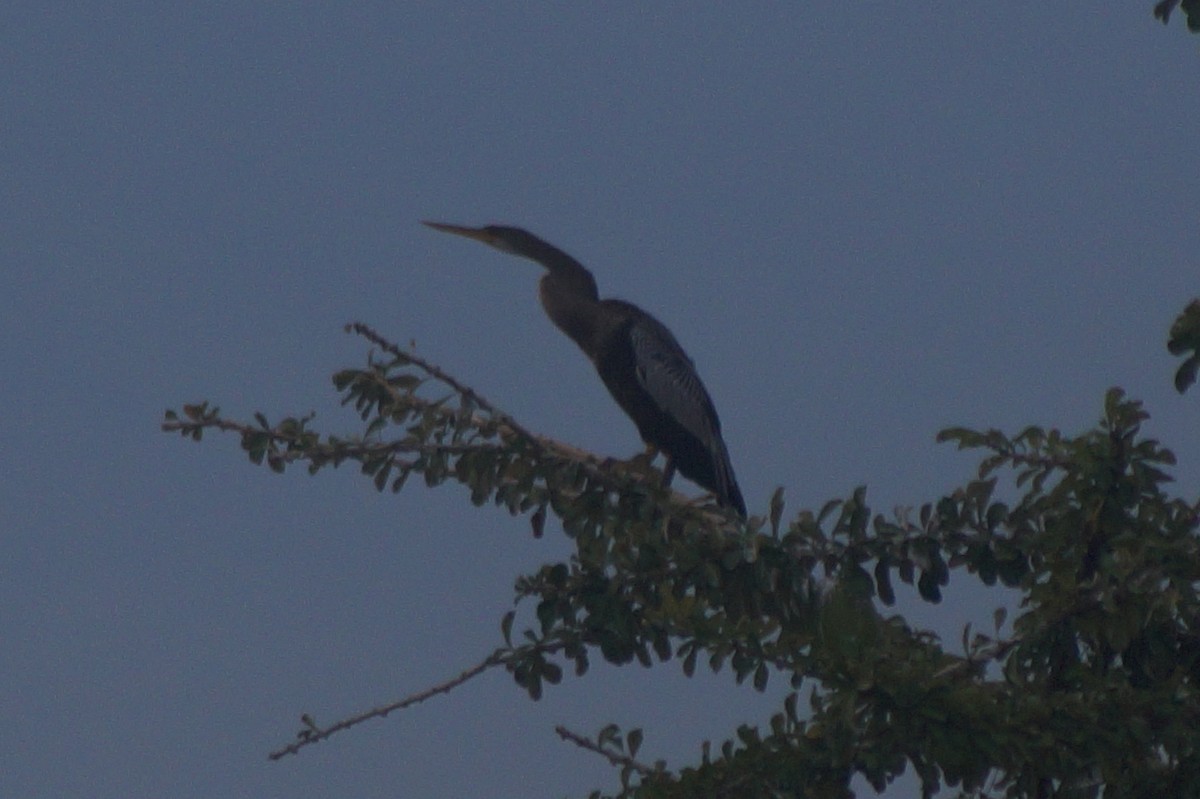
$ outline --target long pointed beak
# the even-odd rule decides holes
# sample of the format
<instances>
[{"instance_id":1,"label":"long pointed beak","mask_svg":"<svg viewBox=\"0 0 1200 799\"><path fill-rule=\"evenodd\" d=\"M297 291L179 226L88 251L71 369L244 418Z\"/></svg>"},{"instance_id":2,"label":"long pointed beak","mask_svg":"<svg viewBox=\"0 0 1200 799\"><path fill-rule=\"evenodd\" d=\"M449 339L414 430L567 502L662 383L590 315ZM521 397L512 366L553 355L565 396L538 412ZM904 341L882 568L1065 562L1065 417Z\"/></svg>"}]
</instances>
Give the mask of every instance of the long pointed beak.
<instances>
[{"instance_id":1,"label":"long pointed beak","mask_svg":"<svg viewBox=\"0 0 1200 799\"><path fill-rule=\"evenodd\" d=\"M422 221L423 224L437 230L470 238L490 245L495 246L495 237L490 234L483 228L474 228L444 223L429 221Z\"/></svg>"}]
</instances>

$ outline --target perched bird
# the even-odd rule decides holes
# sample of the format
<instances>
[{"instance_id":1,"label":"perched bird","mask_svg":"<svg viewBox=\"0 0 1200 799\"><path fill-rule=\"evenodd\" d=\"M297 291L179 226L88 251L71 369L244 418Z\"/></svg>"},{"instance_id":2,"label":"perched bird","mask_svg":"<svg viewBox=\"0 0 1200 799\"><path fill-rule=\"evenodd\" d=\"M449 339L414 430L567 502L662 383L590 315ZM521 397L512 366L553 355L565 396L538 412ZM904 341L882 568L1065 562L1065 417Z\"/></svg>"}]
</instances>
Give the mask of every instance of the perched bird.
<instances>
[{"instance_id":1,"label":"perched bird","mask_svg":"<svg viewBox=\"0 0 1200 799\"><path fill-rule=\"evenodd\" d=\"M675 469L716 496L718 503L745 517L747 511L722 437L717 412L691 361L668 328L644 310L623 300L600 299L593 274L570 255L520 228L493 225L475 228L425 221L431 228L475 239L503 251L528 258L542 265L547 271L540 281L540 298L549 318L590 357L607 389L637 427L643 441L667 455L665 479L668 484Z\"/></svg>"}]
</instances>

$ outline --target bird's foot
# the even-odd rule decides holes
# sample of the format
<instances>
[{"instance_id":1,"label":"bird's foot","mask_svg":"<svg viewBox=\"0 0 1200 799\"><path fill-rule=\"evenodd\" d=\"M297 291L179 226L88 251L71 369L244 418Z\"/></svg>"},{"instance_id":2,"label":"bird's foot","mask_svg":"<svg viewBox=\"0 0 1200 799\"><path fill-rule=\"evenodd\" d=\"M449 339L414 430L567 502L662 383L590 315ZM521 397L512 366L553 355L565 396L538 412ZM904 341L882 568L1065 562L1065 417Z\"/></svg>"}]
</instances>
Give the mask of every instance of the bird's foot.
<instances>
[{"instance_id":1,"label":"bird's foot","mask_svg":"<svg viewBox=\"0 0 1200 799\"><path fill-rule=\"evenodd\" d=\"M659 452L657 448L652 445L647 445L645 449L631 457L628 461L629 464L642 471L649 471L652 464Z\"/></svg>"},{"instance_id":2,"label":"bird's foot","mask_svg":"<svg viewBox=\"0 0 1200 799\"><path fill-rule=\"evenodd\" d=\"M654 446L648 445L646 449L627 459L611 458L605 458L602 463L604 468L631 471L637 474L652 477L656 476L653 462L659 452ZM669 476L663 484L669 484ZM668 468L672 470L670 464L668 459Z\"/></svg>"},{"instance_id":3,"label":"bird's foot","mask_svg":"<svg viewBox=\"0 0 1200 799\"><path fill-rule=\"evenodd\" d=\"M630 463L640 470L649 474L653 474L653 462L661 451L653 445L648 444L645 450L630 459ZM664 489L670 486L675 473L675 466L672 457L666 454L660 484Z\"/></svg>"},{"instance_id":4,"label":"bird's foot","mask_svg":"<svg viewBox=\"0 0 1200 799\"><path fill-rule=\"evenodd\" d=\"M667 456L665 465L663 470L662 485L665 489L670 486L676 470L673 457Z\"/></svg>"}]
</instances>

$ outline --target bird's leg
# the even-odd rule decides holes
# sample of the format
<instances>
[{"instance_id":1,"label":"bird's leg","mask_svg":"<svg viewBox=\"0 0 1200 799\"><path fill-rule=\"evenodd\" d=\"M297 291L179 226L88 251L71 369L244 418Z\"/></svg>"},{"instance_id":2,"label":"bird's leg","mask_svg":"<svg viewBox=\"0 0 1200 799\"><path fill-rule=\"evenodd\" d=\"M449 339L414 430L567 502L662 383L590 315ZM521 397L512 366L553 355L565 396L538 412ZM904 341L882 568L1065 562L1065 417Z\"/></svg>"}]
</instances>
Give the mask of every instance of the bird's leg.
<instances>
[{"instance_id":1,"label":"bird's leg","mask_svg":"<svg viewBox=\"0 0 1200 799\"><path fill-rule=\"evenodd\" d=\"M653 469L653 462L661 452L654 444L647 443L644 450L636 454L623 463L637 471L650 475ZM670 456L663 454L666 460L663 470L661 482L663 488L669 487L675 473L675 468L673 460ZM605 466L611 466L621 464L619 460L610 458L605 461Z\"/></svg>"},{"instance_id":2,"label":"bird's leg","mask_svg":"<svg viewBox=\"0 0 1200 799\"><path fill-rule=\"evenodd\" d=\"M647 444L645 450L639 452L626 460L610 457L605 459L603 463L606 468L618 467L623 468L629 468L639 473L648 474L652 469L652 464L659 451L653 444Z\"/></svg>"},{"instance_id":3,"label":"bird's leg","mask_svg":"<svg viewBox=\"0 0 1200 799\"><path fill-rule=\"evenodd\" d=\"M669 455L665 455L665 465L663 470L662 487L669 487L675 473L675 466L673 458Z\"/></svg>"},{"instance_id":4,"label":"bird's leg","mask_svg":"<svg viewBox=\"0 0 1200 799\"><path fill-rule=\"evenodd\" d=\"M645 449L637 454L630 458L630 463L635 465L641 469L648 470L657 456L659 451L653 444L647 443Z\"/></svg>"},{"instance_id":5,"label":"bird's leg","mask_svg":"<svg viewBox=\"0 0 1200 799\"><path fill-rule=\"evenodd\" d=\"M656 457L661 451L653 444L647 442L645 451L633 457L632 461L636 463L643 464L647 467L651 466ZM671 456L664 453L665 461L661 484L664 488L669 487L675 473L675 467L674 462Z\"/></svg>"}]
</instances>

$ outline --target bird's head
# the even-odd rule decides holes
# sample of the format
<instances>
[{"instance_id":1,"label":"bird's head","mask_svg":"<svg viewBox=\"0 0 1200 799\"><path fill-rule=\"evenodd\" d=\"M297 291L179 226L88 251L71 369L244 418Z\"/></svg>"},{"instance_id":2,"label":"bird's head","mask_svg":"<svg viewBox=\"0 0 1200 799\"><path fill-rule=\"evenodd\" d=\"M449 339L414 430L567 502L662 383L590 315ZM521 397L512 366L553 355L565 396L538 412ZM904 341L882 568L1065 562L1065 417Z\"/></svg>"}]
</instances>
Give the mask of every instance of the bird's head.
<instances>
[{"instance_id":1,"label":"bird's head","mask_svg":"<svg viewBox=\"0 0 1200 799\"><path fill-rule=\"evenodd\" d=\"M543 265L550 273L542 280L551 279L561 284L569 285L586 297L594 301L598 298L596 284L590 272L571 256L523 229L509 226L492 225L476 228L426 221L424 224L437 230L463 236L486 244L502 251L529 259Z\"/></svg>"},{"instance_id":2,"label":"bird's head","mask_svg":"<svg viewBox=\"0 0 1200 799\"><path fill-rule=\"evenodd\" d=\"M524 229L509 226L491 225L475 228L424 220L423 224L437 230L474 239L505 252L529 257L547 247L545 243Z\"/></svg>"}]
</instances>

